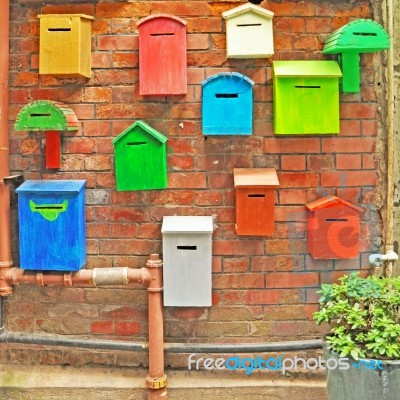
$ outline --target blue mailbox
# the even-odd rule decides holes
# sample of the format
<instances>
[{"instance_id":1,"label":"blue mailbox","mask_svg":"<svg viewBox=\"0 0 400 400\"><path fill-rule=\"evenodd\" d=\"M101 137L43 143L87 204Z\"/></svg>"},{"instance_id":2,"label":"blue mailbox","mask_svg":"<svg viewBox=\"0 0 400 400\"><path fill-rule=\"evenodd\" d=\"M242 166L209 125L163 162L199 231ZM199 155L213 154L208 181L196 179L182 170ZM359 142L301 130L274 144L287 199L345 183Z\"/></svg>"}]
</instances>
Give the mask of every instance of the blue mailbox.
<instances>
[{"instance_id":1,"label":"blue mailbox","mask_svg":"<svg viewBox=\"0 0 400 400\"><path fill-rule=\"evenodd\" d=\"M85 180L50 180L34 181L25 181L16 191L18 195L19 232L20 248L20 269L62 271L77 271L86 263L86 240L84 198L84 192Z\"/></svg>"},{"instance_id":2,"label":"blue mailbox","mask_svg":"<svg viewBox=\"0 0 400 400\"><path fill-rule=\"evenodd\" d=\"M249 78L241 74L233 72L223 72L212 76L202 82L203 97L202 110L202 129L204 135L252 135L253 105L253 93L252 89L254 82Z\"/></svg>"}]
</instances>

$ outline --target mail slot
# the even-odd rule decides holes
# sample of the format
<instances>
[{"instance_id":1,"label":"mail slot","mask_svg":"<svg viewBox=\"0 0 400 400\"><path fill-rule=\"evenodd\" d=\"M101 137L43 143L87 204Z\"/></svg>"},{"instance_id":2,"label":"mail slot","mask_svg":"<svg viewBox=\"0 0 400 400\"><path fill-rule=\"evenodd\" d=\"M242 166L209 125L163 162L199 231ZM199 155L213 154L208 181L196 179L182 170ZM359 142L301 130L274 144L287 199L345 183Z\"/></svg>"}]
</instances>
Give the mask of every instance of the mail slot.
<instances>
[{"instance_id":1,"label":"mail slot","mask_svg":"<svg viewBox=\"0 0 400 400\"><path fill-rule=\"evenodd\" d=\"M84 196L85 180L71 180L53 180L34 181L30 180L25 182L16 190L18 197L19 230L20 252L20 265L21 269L59 271L77 271L86 263L86 242Z\"/></svg>"},{"instance_id":2,"label":"mail slot","mask_svg":"<svg viewBox=\"0 0 400 400\"><path fill-rule=\"evenodd\" d=\"M305 205L308 211L308 249L310 254L317 259L340 259L353 258L359 256L359 225L360 215L363 209L335 196L328 196Z\"/></svg>"},{"instance_id":3,"label":"mail slot","mask_svg":"<svg viewBox=\"0 0 400 400\"><path fill-rule=\"evenodd\" d=\"M39 15L40 21L40 41L39 64L39 74L64 75L78 75L90 78L91 74L91 23L94 17L82 14L47 14L45 15Z\"/></svg>"},{"instance_id":4,"label":"mail slot","mask_svg":"<svg viewBox=\"0 0 400 400\"><path fill-rule=\"evenodd\" d=\"M163 246L164 300L164 305L169 306L192 307L211 306L211 288L212 240L213 224L212 217L206 216L167 216L163 218L162 231Z\"/></svg>"},{"instance_id":5,"label":"mail slot","mask_svg":"<svg viewBox=\"0 0 400 400\"><path fill-rule=\"evenodd\" d=\"M206 80L202 82L203 97L202 110L202 127L204 135L251 135L253 128L253 87L254 83L250 78L238 73L233 72L231 73L221 73L213 75Z\"/></svg>"},{"instance_id":6,"label":"mail slot","mask_svg":"<svg viewBox=\"0 0 400 400\"><path fill-rule=\"evenodd\" d=\"M275 169L271 168L234 168L234 179L236 199L236 231L238 235L261 236L270 236L274 234L275 189L279 184L278 178Z\"/></svg>"},{"instance_id":7,"label":"mail slot","mask_svg":"<svg viewBox=\"0 0 400 400\"><path fill-rule=\"evenodd\" d=\"M227 58L266 58L270 57L274 54L273 37L273 26L272 21L274 13L262 7L248 3L222 13L223 17L226 21Z\"/></svg>"}]
</instances>

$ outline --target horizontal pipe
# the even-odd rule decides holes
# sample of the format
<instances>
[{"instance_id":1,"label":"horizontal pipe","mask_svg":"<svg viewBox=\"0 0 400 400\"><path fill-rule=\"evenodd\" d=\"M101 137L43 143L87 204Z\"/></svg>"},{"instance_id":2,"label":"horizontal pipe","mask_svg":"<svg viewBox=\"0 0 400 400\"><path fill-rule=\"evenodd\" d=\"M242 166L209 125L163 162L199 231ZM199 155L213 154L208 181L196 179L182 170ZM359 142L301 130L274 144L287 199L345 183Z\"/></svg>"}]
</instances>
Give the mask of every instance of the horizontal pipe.
<instances>
[{"instance_id":1,"label":"horizontal pipe","mask_svg":"<svg viewBox=\"0 0 400 400\"><path fill-rule=\"evenodd\" d=\"M0 343L16 343L40 345L60 346L65 347L94 349L133 351L147 351L148 347L147 343L137 343L120 341L106 340L96 340L84 339L66 338L54 335L48 335L30 334L15 332L5 332L0 335Z\"/></svg>"},{"instance_id":2,"label":"horizontal pipe","mask_svg":"<svg viewBox=\"0 0 400 400\"><path fill-rule=\"evenodd\" d=\"M165 352L170 353L262 353L284 351L296 351L318 349L322 349L322 340L318 339L314 340L294 341L283 342L267 343L231 344L204 344L168 343L164 344ZM66 338L55 335L48 335L30 334L15 332L5 332L0 335L0 342L5 343L19 343L69 347L111 350L136 351L148 351L148 343L138 343L108 340L94 340L84 339Z\"/></svg>"}]
</instances>

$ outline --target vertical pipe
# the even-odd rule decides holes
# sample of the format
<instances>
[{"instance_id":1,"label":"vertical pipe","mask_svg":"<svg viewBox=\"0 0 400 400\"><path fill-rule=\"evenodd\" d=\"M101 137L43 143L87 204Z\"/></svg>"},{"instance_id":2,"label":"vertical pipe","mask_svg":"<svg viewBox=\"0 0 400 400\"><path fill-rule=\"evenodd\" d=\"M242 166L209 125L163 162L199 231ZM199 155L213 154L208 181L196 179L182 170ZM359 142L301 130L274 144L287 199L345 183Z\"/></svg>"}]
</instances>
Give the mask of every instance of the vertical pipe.
<instances>
[{"instance_id":1,"label":"vertical pipe","mask_svg":"<svg viewBox=\"0 0 400 400\"><path fill-rule=\"evenodd\" d=\"M0 3L0 267L8 267L12 265L11 254L10 198L10 193L9 189L5 183L4 178L9 176L9 136L8 132L9 104L8 85L9 63L9 0L2 0Z\"/></svg>"},{"instance_id":2,"label":"vertical pipe","mask_svg":"<svg viewBox=\"0 0 400 400\"><path fill-rule=\"evenodd\" d=\"M4 298L2 297L0 297L0 334L4 332L5 328L4 327Z\"/></svg>"},{"instance_id":3,"label":"vertical pipe","mask_svg":"<svg viewBox=\"0 0 400 400\"><path fill-rule=\"evenodd\" d=\"M167 399L167 378L164 372L164 357L163 310L162 293L163 289L162 284L162 262L157 254L152 254L146 265L150 272L152 279L148 287L148 321L149 343L149 374L147 378L148 396L148 400L154 400Z\"/></svg>"},{"instance_id":4,"label":"vertical pipe","mask_svg":"<svg viewBox=\"0 0 400 400\"><path fill-rule=\"evenodd\" d=\"M394 38L393 13L393 0L387 0L387 11L386 16L388 33L391 39L391 45L388 52L387 61L387 77L388 81L387 90L387 104L388 102L387 112L387 191L386 220L385 233L385 251L386 253L393 250L393 230L394 226L393 221L394 185L394 63L393 42ZM387 262L386 275L389 278L393 272L393 262Z\"/></svg>"}]
</instances>

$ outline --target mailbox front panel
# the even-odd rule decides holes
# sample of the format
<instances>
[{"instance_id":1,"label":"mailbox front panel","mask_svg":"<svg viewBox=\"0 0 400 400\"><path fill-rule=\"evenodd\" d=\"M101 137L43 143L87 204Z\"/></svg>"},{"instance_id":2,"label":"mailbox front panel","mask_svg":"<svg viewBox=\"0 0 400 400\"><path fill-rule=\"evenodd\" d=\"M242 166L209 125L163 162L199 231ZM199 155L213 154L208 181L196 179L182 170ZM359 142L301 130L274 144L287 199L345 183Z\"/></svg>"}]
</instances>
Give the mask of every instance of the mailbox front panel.
<instances>
[{"instance_id":1,"label":"mailbox front panel","mask_svg":"<svg viewBox=\"0 0 400 400\"><path fill-rule=\"evenodd\" d=\"M204 234L171 233L167 234L163 234L163 257L164 289L164 305L169 306L192 307L200 307L211 306L211 267L212 263L211 250L211 234Z\"/></svg>"},{"instance_id":2,"label":"mailbox front panel","mask_svg":"<svg viewBox=\"0 0 400 400\"><path fill-rule=\"evenodd\" d=\"M227 56L230 58L265 58L270 57L274 54L273 41L272 19L267 19L264 17L254 13L243 14L227 21Z\"/></svg>"},{"instance_id":3,"label":"mailbox front panel","mask_svg":"<svg viewBox=\"0 0 400 400\"><path fill-rule=\"evenodd\" d=\"M359 212L344 206L317 210L313 212L309 212L308 219L308 249L311 255L317 259L344 259L357 257L359 254Z\"/></svg>"},{"instance_id":4,"label":"mailbox front panel","mask_svg":"<svg viewBox=\"0 0 400 400\"><path fill-rule=\"evenodd\" d=\"M338 78L321 78L285 77L274 80L274 129L276 134L330 134L339 133L340 129L339 122L339 93Z\"/></svg>"},{"instance_id":5,"label":"mailbox front panel","mask_svg":"<svg viewBox=\"0 0 400 400\"><path fill-rule=\"evenodd\" d=\"M203 83L202 122L203 135L251 135L253 124L253 93L252 88L253 82L248 78L236 73L222 73L213 76Z\"/></svg>"},{"instance_id":6,"label":"mailbox front panel","mask_svg":"<svg viewBox=\"0 0 400 400\"><path fill-rule=\"evenodd\" d=\"M160 189L166 188L167 184L167 174L166 145L153 137L142 132L140 128L136 128L124 136L115 145L115 162L117 191Z\"/></svg>"},{"instance_id":7,"label":"mailbox front panel","mask_svg":"<svg viewBox=\"0 0 400 400\"><path fill-rule=\"evenodd\" d=\"M40 270L73 271L79 270L84 264L86 260L86 243L83 181L75 181L82 188L77 192L60 191L60 181L49 182L43 181L43 191L40 183L35 185L35 190L31 191L31 181L27 181L17 190L18 196L20 255L20 265L21 269ZM57 191L52 192L51 186L57 186ZM71 181L65 184L69 186Z\"/></svg>"},{"instance_id":8,"label":"mailbox front panel","mask_svg":"<svg viewBox=\"0 0 400 400\"><path fill-rule=\"evenodd\" d=\"M259 188L255 187L253 188L236 188L236 231L238 235L261 236L270 236L274 234L274 215L275 193L274 189Z\"/></svg>"},{"instance_id":9,"label":"mailbox front panel","mask_svg":"<svg viewBox=\"0 0 400 400\"><path fill-rule=\"evenodd\" d=\"M148 20L139 25L139 69L140 95L178 95L187 93L187 55L186 32L186 26L175 19L164 16Z\"/></svg>"}]
</instances>

